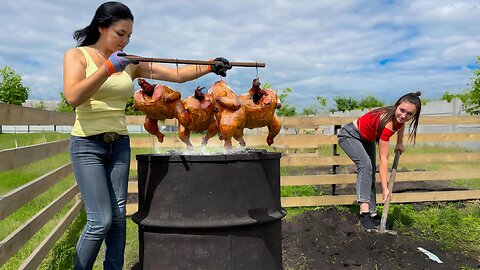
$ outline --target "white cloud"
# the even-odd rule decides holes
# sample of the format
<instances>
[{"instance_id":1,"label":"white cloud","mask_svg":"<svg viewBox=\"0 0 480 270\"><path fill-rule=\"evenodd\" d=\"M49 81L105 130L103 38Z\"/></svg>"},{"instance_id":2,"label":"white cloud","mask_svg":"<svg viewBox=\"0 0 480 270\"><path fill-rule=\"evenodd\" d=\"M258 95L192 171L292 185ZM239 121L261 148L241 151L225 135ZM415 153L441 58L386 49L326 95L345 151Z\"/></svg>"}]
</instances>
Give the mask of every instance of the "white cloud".
<instances>
[{"instance_id":1,"label":"white cloud","mask_svg":"<svg viewBox=\"0 0 480 270\"><path fill-rule=\"evenodd\" d=\"M448 48L443 52L443 57L447 60L452 61L459 62L459 64L463 63L467 63L477 55L480 51L480 38L479 41L473 40L466 41L455 45Z\"/></svg>"},{"instance_id":2,"label":"white cloud","mask_svg":"<svg viewBox=\"0 0 480 270\"><path fill-rule=\"evenodd\" d=\"M316 102L316 96L333 97L339 95L374 95L389 102L408 91L421 89L428 98L437 98L446 90L453 92L465 89L473 72L467 68L475 63L480 47L480 4L475 1L358 1L289 1L285 0L265 1L181 1L165 0L161 1L129 0L123 2L131 8L135 18L132 40L125 51L145 56L196 59L224 56L233 61L258 61L267 63L267 67L258 71L262 82L269 83L279 90L288 87L293 89L288 101L294 105L302 107ZM89 24L97 7L102 1L16 0L2 3L0 42L0 66L10 65L19 73L31 90L30 99L56 99L62 86L62 63L65 50L76 45L71 34ZM236 68L230 71L226 79L235 90L240 93L249 89L257 70L246 68ZM190 95L196 85L208 86L219 78L212 74L178 87L183 95Z\"/></svg>"}]
</instances>

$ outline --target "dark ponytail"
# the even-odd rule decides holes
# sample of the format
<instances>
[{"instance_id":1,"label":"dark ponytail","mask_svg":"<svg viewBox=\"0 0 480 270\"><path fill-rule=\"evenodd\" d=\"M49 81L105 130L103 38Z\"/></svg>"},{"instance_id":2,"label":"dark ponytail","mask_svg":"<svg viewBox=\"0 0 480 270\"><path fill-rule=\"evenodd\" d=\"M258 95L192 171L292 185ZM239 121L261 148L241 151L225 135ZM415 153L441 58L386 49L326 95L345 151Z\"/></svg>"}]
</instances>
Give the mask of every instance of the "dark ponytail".
<instances>
[{"instance_id":1,"label":"dark ponytail","mask_svg":"<svg viewBox=\"0 0 480 270\"><path fill-rule=\"evenodd\" d=\"M97 42L100 36L99 27L104 27L106 28L117 21L123 19L130 19L133 23L134 17L129 8L125 5L119 2L106 2L98 7L92 20L90 24L84 28L78 30L74 32L73 37L77 42L77 46L86 46L91 45Z\"/></svg>"}]
</instances>

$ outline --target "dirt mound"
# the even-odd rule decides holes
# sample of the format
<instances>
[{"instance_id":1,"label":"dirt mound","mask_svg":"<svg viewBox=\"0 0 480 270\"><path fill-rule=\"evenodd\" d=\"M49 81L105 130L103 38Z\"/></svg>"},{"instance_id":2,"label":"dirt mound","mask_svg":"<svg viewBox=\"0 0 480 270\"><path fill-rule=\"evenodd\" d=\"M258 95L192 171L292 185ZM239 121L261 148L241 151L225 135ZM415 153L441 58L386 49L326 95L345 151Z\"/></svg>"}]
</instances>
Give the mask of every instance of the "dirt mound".
<instances>
[{"instance_id":1,"label":"dirt mound","mask_svg":"<svg viewBox=\"0 0 480 270\"><path fill-rule=\"evenodd\" d=\"M437 244L431 241L416 242L401 234L396 235L369 233L365 232L359 227L356 215L348 212L340 212L334 207L304 213L294 218L291 222L283 221L283 269L393 269L459 269L463 266L468 266L475 269L480 266L475 260L467 258L463 255L444 250ZM418 247L428 250L437 256L443 261L442 265L430 259L425 254L419 251Z\"/></svg>"}]
</instances>

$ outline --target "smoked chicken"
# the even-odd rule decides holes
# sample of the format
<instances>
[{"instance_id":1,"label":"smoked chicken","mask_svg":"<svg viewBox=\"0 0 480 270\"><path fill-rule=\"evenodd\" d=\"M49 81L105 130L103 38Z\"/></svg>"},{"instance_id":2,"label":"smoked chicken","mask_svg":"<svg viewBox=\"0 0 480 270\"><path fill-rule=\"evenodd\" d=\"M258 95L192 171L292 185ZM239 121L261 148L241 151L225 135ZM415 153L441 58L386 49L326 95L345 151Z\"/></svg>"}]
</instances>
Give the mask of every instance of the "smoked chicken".
<instances>
[{"instance_id":1,"label":"smoked chicken","mask_svg":"<svg viewBox=\"0 0 480 270\"><path fill-rule=\"evenodd\" d=\"M138 79L138 83L141 89L136 92L134 96L134 109L142 111L146 115L144 126L148 132L156 136L159 142L163 142L164 134L161 133L158 127L158 120L172 119L176 118L182 126L186 127L190 125L191 119L188 113L185 109L183 101L181 99L181 94L167 86L151 84L143 79Z\"/></svg>"},{"instance_id":2,"label":"smoked chicken","mask_svg":"<svg viewBox=\"0 0 480 270\"><path fill-rule=\"evenodd\" d=\"M281 108L281 103L275 91L271 89L261 89L259 80L257 77L253 82L251 89L246 93L239 96L240 99L243 105L246 116L246 120L245 127L251 129L267 126L269 132L266 141L268 145L273 144L275 136L280 132L281 126L279 118L275 115L275 109Z\"/></svg>"},{"instance_id":3,"label":"smoked chicken","mask_svg":"<svg viewBox=\"0 0 480 270\"><path fill-rule=\"evenodd\" d=\"M220 139L224 141L224 146L227 150L232 148L232 144L231 137L235 138L241 146L245 146L245 142L243 138L243 130L247 120L243 106L238 96L227 84L223 79L213 84L208 90L208 94L212 95L215 101L218 110L215 114L218 126Z\"/></svg>"},{"instance_id":4,"label":"smoked chicken","mask_svg":"<svg viewBox=\"0 0 480 270\"><path fill-rule=\"evenodd\" d=\"M178 131L179 138L186 144L188 149L194 148L190 141L190 132L192 131L196 133L207 131L202 140L202 146L206 145L209 139L216 135L218 131L218 126L215 117L215 101L212 95L207 93L202 92L203 88L197 87L193 95L188 97L183 101L185 108L190 115L191 121L188 126L183 126L179 124Z\"/></svg>"}]
</instances>

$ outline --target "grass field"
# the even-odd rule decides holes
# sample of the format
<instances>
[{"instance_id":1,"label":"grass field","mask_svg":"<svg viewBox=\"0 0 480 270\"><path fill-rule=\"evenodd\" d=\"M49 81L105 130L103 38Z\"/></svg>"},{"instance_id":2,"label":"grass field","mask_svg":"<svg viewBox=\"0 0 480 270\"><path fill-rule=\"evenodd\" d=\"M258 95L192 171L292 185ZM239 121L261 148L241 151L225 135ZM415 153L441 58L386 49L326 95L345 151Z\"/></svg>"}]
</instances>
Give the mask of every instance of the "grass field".
<instances>
[{"instance_id":1,"label":"grass field","mask_svg":"<svg viewBox=\"0 0 480 270\"><path fill-rule=\"evenodd\" d=\"M480 250L477 243L480 242L480 202L467 202L465 203L439 203L431 204L419 210L408 204L391 207L392 215L397 214L395 221L397 230L407 231L412 228L420 229L427 238L436 239L452 250L460 250L475 257L480 258ZM0 172L0 196L68 162L70 158L66 152L13 170ZM74 184L73 176L69 176L10 216L0 221L0 239L4 239L24 222ZM76 241L85 223L85 214L79 216L41 266L40 269L67 269L71 262ZM69 134L45 133L43 134L0 134L0 150L69 138ZM71 203L42 229L12 258L0 269L17 269L20 264L45 237L72 205ZM128 218L127 227L127 247L125 253L125 269L130 269L138 260L138 238L137 225ZM454 163L414 164L428 170L459 170L478 169L478 162L459 162ZM414 153L468 153L468 150L458 147L426 146L419 145L412 147L407 147L407 151ZM304 186L300 187L282 187L281 196L321 195L313 186ZM300 175L307 171L308 167L286 167L281 169L281 175ZM469 188L480 189L480 179L471 179L469 180L456 180L455 184ZM314 208L293 208L288 210L288 218ZM319 149L319 155L332 155L333 147L323 147ZM132 161L136 154L151 153L151 149L132 149ZM102 262L102 252L99 253L94 269L103 269ZM356 207L344 207L345 211L350 211ZM462 234L454 234L453 231L462 231ZM131 171L131 175L136 175L136 171Z\"/></svg>"}]
</instances>

